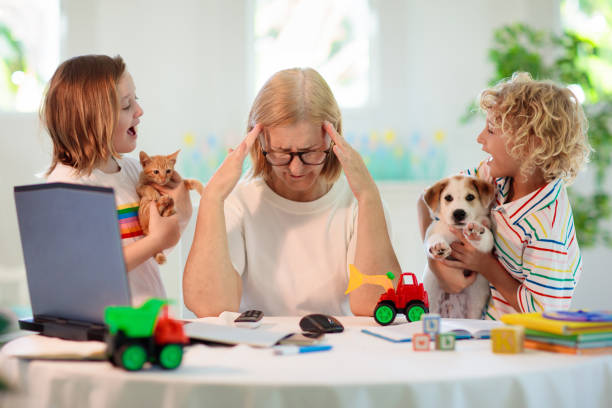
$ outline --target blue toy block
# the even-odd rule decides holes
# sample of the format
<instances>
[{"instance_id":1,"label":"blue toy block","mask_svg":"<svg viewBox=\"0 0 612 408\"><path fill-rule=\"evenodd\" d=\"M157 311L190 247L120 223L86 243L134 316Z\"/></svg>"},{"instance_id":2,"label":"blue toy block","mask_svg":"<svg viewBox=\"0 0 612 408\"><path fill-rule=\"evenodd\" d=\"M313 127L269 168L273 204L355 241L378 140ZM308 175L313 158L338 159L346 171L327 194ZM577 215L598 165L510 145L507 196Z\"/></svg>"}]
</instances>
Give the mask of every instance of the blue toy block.
<instances>
[{"instance_id":1,"label":"blue toy block","mask_svg":"<svg viewBox=\"0 0 612 408\"><path fill-rule=\"evenodd\" d=\"M429 334L432 341L440 331L441 318L439 314L425 314L422 319L423 321L423 332Z\"/></svg>"}]
</instances>

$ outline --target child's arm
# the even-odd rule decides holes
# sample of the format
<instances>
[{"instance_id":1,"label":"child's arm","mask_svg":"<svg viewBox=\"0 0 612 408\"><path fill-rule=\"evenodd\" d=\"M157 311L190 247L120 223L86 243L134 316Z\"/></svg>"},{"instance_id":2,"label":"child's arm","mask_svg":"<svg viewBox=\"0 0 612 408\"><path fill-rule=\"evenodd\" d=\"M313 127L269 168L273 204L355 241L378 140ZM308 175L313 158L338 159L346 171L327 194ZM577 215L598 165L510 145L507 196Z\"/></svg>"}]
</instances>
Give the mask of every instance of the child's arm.
<instances>
[{"instance_id":1,"label":"child's arm","mask_svg":"<svg viewBox=\"0 0 612 408\"><path fill-rule=\"evenodd\" d=\"M463 273L463 269L458 269L454 267L450 267L441 262L430 257L426 257L430 269L438 279L441 287L446 293L458 293L473 283L477 276L475 273L465 278ZM417 202L417 209L420 231L423 242L427 229L432 222L429 210L421 194Z\"/></svg>"},{"instance_id":2,"label":"child's arm","mask_svg":"<svg viewBox=\"0 0 612 408\"><path fill-rule=\"evenodd\" d=\"M176 244L180 238L180 234L177 216L165 217L161 217L154 202L150 202L149 234L143 238L128 245L123 248L125 264L128 272L132 270L156 254Z\"/></svg>"},{"instance_id":3,"label":"child's arm","mask_svg":"<svg viewBox=\"0 0 612 408\"><path fill-rule=\"evenodd\" d=\"M571 241L576 239L567 237L570 242L568 246L561 244L561 240L549 235L547 239L531 241L524 250L522 258L523 272L526 278L517 290L518 306L517 310L524 313L551 310L564 310L570 307L572 298L582 267L580 251L577 246L571 246Z\"/></svg>"},{"instance_id":4,"label":"child's arm","mask_svg":"<svg viewBox=\"0 0 612 408\"><path fill-rule=\"evenodd\" d=\"M580 251L576 248L572 251L566 247L558 237L550 236L543 240L535 240L527 244L518 262L521 266L521 272L525 279L521 282L513 278L493 253L485 255L475 249L463 235L461 231L456 231L456 235L461 241L452 244L453 254L458 261L443 261L447 266L464 267L481 273L502 295L507 302L517 311L521 313L568 309L571 303L571 299L576 285L576 276L580 275L581 263Z\"/></svg>"},{"instance_id":5,"label":"child's arm","mask_svg":"<svg viewBox=\"0 0 612 408\"><path fill-rule=\"evenodd\" d=\"M451 246L453 255L458 261L452 261L445 259L440 262L450 267L457 267L471 270L479 273L483 275L515 310L521 311L517 294L522 284L512 277L500 263L495 255L491 252L486 254L481 252L471 245L463 235L462 231L457 231L457 237L461 237L461 241L452 243Z\"/></svg>"}]
</instances>

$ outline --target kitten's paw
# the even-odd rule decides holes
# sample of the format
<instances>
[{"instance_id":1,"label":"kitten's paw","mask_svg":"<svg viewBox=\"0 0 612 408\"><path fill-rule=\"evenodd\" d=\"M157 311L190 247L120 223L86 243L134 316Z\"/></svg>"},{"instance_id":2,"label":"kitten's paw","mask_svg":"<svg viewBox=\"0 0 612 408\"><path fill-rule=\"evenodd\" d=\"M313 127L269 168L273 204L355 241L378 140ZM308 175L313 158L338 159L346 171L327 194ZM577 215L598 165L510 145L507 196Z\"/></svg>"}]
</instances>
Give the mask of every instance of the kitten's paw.
<instances>
[{"instance_id":1,"label":"kitten's paw","mask_svg":"<svg viewBox=\"0 0 612 408\"><path fill-rule=\"evenodd\" d=\"M166 262L166 258L164 254L160 252L161 253L157 253L154 258L155 258L156 262L161 265L165 263Z\"/></svg>"},{"instance_id":2,"label":"kitten's paw","mask_svg":"<svg viewBox=\"0 0 612 408\"><path fill-rule=\"evenodd\" d=\"M173 198L167 195L163 195L165 196L161 196L157 201L157 204L158 210L161 216L169 216L174 214L175 213L174 208L174 203Z\"/></svg>"},{"instance_id":3,"label":"kitten's paw","mask_svg":"<svg viewBox=\"0 0 612 408\"><path fill-rule=\"evenodd\" d=\"M450 255L452 251L449 245L445 242L438 242L429 247L429 251L431 255L435 258L446 258Z\"/></svg>"},{"instance_id":4,"label":"kitten's paw","mask_svg":"<svg viewBox=\"0 0 612 408\"><path fill-rule=\"evenodd\" d=\"M474 222L469 222L464 228L463 233L466 238L471 241L479 241L486 230L484 226L478 223Z\"/></svg>"},{"instance_id":5,"label":"kitten's paw","mask_svg":"<svg viewBox=\"0 0 612 408\"><path fill-rule=\"evenodd\" d=\"M166 207L169 205L173 205L173 198L168 195L162 195L157 201L158 208L165 207Z\"/></svg>"}]
</instances>

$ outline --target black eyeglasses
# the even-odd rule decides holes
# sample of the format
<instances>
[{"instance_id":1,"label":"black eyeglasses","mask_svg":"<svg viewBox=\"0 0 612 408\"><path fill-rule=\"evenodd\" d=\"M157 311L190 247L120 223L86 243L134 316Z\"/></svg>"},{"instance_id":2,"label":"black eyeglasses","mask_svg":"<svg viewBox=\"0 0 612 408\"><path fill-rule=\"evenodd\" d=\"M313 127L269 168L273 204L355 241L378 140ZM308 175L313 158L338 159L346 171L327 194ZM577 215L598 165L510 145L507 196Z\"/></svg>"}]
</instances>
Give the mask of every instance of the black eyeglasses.
<instances>
[{"instance_id":1,"label":"black eyeglasses","mask_svg":"<svg viewBox=\"0 0 612 408\"><path fill-rule=\"evenodd\" d=\"M324 163L333 147L333 140L328 150L320 151L287 152L269 152L262 149L262 153L270 165L275 166L282 166L287 165L293 161L294 155L298 157L304 165L319 165Z\"/></svg>"}]
</instances>

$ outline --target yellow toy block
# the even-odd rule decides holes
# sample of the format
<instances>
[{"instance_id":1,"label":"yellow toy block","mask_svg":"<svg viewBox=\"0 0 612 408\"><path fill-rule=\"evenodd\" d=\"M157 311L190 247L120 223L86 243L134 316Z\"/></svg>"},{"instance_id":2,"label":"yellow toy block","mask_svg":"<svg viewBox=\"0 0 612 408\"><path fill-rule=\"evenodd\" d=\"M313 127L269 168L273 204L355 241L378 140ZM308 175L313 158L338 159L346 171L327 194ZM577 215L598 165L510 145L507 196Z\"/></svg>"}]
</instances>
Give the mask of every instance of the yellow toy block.
<instances>
[{"instance_id":1,"label":"yellow toy block","mask_svg":"<svg viewBox=\"0 0 612 408\"><path fill-rule=\"evenodd\" d=\"M514 354L523 352L524 338L524 328L521 326L502 326L504 327L493 328L490 333L492 345L492 351L495 353Z\"/></svg>"}]
</instances>

